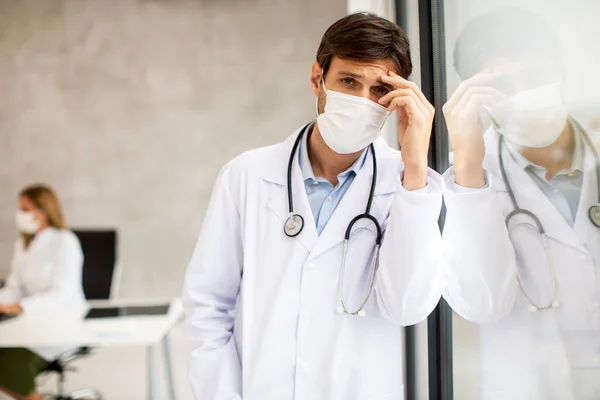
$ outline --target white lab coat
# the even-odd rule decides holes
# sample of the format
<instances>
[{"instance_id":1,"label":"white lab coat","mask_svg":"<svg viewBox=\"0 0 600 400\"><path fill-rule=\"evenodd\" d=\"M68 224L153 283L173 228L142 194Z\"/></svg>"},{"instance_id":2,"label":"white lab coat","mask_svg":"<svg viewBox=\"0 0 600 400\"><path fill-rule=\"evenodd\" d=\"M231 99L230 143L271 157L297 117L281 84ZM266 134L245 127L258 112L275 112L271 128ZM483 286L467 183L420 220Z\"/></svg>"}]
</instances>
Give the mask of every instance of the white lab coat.
<instances>
[{"instance_id":1,"label":"white lab coat","mask_svg":"<svg viewBox=\"0 0 600 400\"><path fill-rule=\"evenodd\" d=\"M10 304L18 302L22 306L24 314L42 314L63 312L67 310L79 311L85 309L86 304L82 284L82 276L83 256L79 241L71 231L48 228L37 234L26 250L21 239L17 240L12 261L11 272L4 288L0 289L0 304ZM35 348L31 350L47 360L52 360L69 348Z\"/></svg>"},{"instance_id":2,"label":"white lab coat","mask_svg":"<svg viewBox=\"0 0 600 400\"><path fill-rule=\"evenodd\" d=\"M400 399L404 397L402 368L403 360L399 326L417 323L427 317L442 296L439 263L441 239L437 223L442 199L440 176L430 170L427 193L408 192L399 184L402 165L399 152L389 149L381 138L375 142L378 165L378 179L371 214L378 219L384 232L374 292L365 308L367 317L339 315L338 278L342 256L344 233L352 218L364 212L371 184L372 166L370 155L322 233L318 237L298 163L293 168L293 190L295 211L304 217L305 227L299 236L291 239L284 234L283 225L288 215L286 180L287 163L297 132L282 143L244 153L226 165L219 176L186 277L184 295L188 332L197 344L190 361L190 378L196 399L226 400L369 400ZM345 289L350 308L355 308L366 293L369 261L374 245L375 229L372 223L361 222L351 235Z\"/></svg>"},{"instance_id":3,"label":"white lab coat","mask_svg":"<svg viewBox=\"0 0 600 400\"><path fill-rule=\"evenodd\" d=\"M503 157L509 181L520 207L534 212L543 225L548 236L549 255L556 274L556 299L560 305L558 309L529 313L529 304L518 285L516 274L518 268L520 278L528 293L538 304L547 303L551 297L551 280L539 234L531 219L515 217L510 240L503 220L513 209L500 173L498 158L498 134L491 129L485 136L486 154L484 166L488 174L489 188L472 193L455 193L449 188L455 178L452 169L445 174L446 199L449 215L464 222L464 230L444 231L444 239L453 239L454 247L445 246L448 257L448 274L456 284L448 286L444 295L456 312L466 319L481 323L481 399L542 400L600 399L599 383L600 369L600 231L588 218L589 207L597 202L598 191L594 158L586 143L584 180L575 223L572 228L524 170L516 164L505 148Z\"/></svg>"}]
</instances>

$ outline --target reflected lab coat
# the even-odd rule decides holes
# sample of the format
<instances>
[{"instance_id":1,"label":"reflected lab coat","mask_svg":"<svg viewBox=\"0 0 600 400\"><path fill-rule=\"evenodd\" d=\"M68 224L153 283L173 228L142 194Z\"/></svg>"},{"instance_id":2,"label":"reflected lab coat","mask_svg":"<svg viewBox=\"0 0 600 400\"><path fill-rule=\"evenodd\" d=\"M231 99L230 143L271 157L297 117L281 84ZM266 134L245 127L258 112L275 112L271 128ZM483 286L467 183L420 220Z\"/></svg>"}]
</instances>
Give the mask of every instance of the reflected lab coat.
<instances>
[{"instance_id":1,"label":"reflected lab coat","mask_svg":"<svg viewBox=\"0 0 600 400\"><path fill-rule=\"evenodd\" d=\"M528 293L538 304L547 303L551 297L551 280L538 232L531 219L516 217L510 236L503 220L513 209L500 173L498 158L498 133L490 129L485 135L486 155L484 166L488 174L489 188L474 193L458 194L446 188L445 197L448 212L447 227L444 231L444 240L453 239L453 247L447 247L449 277L444 295L454 310L465 319L481 323L481 399L543 400L600 399L599 385L591 386L600 375L600 231L588 218L589 207L597 202L598 191L594 156L586 147L583 187L574 226L570 226L523 169L519 167L504 148L504 159L509 181L520 207L534 212L546 229L550 257L556 274L556 297L560 308L532 313L528 311L529 304L517 284L516 269ZM455 173L451 170L443 177L449 189ZM462 220L465 229L458 230L452 219Z\"/></svg>"},{"instance_id":2,"label":"reflected lab coat","mask_svg":"<svg viewBox=\"0 0 600 400\"><path fill-rule=\"evenodd\" d=\"M48 228L36 235L26 250L21 239L16 242L11 267L11 272L4 288L0 289L0 304L12 304L18 302L22 306L24 314L43 314L64 312L65 310L84 311L86 306L85 298L82 286L82 277L83 255L78 239L71 231ZM51 361L69 348L46 347L30 349L45 359Z\"/></svg>"},{"instance_id":3,"label":"reflected lab coat","mask_svg":"<svg viewBox=\"0 0 600 400\"><path fill-rule=\"evenodd\" d=\"M283 233L283 223L289 216L286 183L286 167L297 132L282 143L245 153L228 163L220 173L186 277L184 296L188 332L197 345L191 356L190 379L197 399L226 400L369 400L400 399L404 397L402 368L403 360L399 326L417 323L427 317L441 297L441 282L439 278L440 235L437 223L442 199L440 175L430 170L427 193L408 192L399 184L402 165L399 152L392 150L380 138L375 143L378 165L377 184L371 213L381 224L384 234L373 295L365 307L366 317L337 314L336 308L339 304L338 282L345 231L351 219L365 210L372 178L372 162L367 160L321 234L317 234L298 163L294 163L292 178L295 211L305 218L305 227L299 236L290 239ZM357 307L366 294L369 269L375 236L374 224L362 221L351 234L345 290L350 309Z\"/></svg>"}]
</instances>

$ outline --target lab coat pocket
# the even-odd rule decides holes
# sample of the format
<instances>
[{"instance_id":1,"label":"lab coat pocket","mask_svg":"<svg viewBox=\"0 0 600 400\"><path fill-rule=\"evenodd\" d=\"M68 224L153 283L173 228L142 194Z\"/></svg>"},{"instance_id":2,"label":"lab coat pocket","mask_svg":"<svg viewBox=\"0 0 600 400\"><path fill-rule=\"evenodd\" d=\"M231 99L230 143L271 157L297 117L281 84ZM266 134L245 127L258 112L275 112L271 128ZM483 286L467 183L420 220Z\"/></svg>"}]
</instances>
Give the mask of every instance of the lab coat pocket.
<instances>
[{"instance_id":1,"label":"lab coat pocket","mask_svg":"<svg viewBox=\"0 0 600 400\"><path fill-rule=\"evenodd\" d=\"M355 310L359 308L369 292L374 265L376 234L374 226L371 222L372 229L369 225L359 226L352 231L348 245L345 260L344 274L341 288L343 291L346 305L349 310Z\"/></svg>"},{"instance_id":2,"label":"lab coat pocket","mask_svg":"<svg viewBox=\"0 0 600 400\"><path fill-rule=\"evenodd\" d=\"M515 250L517 265L518 276L521 289L533 303L542 306L546 306L555 300L553 290L553 275L554 271L551 256L541 239L539 232L531 221L514 220L509 226L509 232L510 238Z\"/></svg>"}]
</instances>

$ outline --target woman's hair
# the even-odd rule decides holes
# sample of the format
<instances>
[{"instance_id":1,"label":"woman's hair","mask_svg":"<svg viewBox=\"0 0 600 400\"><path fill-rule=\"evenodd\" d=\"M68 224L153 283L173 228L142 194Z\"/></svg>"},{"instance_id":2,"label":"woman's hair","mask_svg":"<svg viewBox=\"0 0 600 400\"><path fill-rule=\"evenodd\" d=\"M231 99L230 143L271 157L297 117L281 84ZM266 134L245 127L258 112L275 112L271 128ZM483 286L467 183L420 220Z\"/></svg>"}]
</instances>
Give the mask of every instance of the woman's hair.
<instances>
[{"instance_id":1,"label":"woman's hair","mask_svg":"<svg viewBox=\"0 0 600 400\"><path fill-rule=\"evenodd\" d=\"M25 197L33 203L37 209L42 211L46 215L50 226L59 229L65 229L66 226L61 205L56 193L48 186L40 184L37 184L26 187L19 193L19 197ZM27 248L35 236L33 235L21 233L25 249Z\"/></svg>"}]
</instances>

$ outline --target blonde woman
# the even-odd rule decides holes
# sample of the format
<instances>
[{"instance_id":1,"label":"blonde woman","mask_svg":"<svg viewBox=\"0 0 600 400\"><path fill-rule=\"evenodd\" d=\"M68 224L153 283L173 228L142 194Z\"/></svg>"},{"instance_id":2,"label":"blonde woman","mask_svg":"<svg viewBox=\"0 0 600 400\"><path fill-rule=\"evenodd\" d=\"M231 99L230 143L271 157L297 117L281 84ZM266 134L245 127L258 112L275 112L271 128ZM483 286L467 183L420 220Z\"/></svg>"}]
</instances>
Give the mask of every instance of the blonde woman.
<instances>
[{"instance_id":1,"label":"blonde woman","mask_svg":"<svg viewBox=\"0 0 600 400\"><path fill-rule=\"evenodd\" d=\"M83 309L85 301L82 285L83 255L79 241L73 233L66 228L60 203L52 188L42 185L35 185L26 188L19 194L19 204L16 216L16 223L21 234L16 244L12 264L12 268L5 287L0 290L0 314L14 315L58 312L68 309ZM42 399L35 386L35 377L44 370L50 361L67 349L43 348L30 349L18 348L0 348L0 391L18 400L35 400Z\"/></svg>"}]
</instances>

